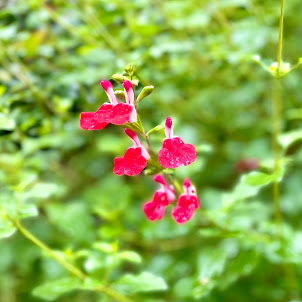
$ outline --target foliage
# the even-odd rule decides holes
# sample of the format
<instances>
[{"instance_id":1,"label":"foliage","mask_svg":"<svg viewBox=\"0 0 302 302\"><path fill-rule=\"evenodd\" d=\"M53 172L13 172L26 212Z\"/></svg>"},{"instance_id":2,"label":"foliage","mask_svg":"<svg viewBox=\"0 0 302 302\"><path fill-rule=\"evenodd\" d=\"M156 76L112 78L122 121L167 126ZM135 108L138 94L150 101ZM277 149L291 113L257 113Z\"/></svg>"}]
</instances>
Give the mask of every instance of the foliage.
<instances>
[{"instance_id":1,"label":"foliage","mask_svg":"<svg viewBox=\"0 0 302 302\"><path fill-rule=\"evenodd\" d=\"M280 8L276 1L229 0L223 1L127 1L111 0L46 1L30 0L1 2L0 19L0 231L0 301L124 301L300 301L302 296L301 167L301 71L296 64L301 56L298 40L301 26L301 0L285 1L283 52L284 61L279 67L275 64L277 51ZM187 168L177 168L177 177L182 179L189 174L198 191L201 207L186 225L178 225L170 218L152 223L145 218L141 208L143 203L149 199L155 187L150 177L119 177L112 174L113 158L122 154L128 146L128 138L121 135L123 129L107 126L105 131L84 132L79 127L79 116L81 111L94 111L107 97L98 84L99 80L122 73L128 63L134 64L138 84L137 89L147 96L138 102L140 115L146 117L144 125L154 146L159 150L163 137L162 126L168 113L172 117L177 134L197 147L198 159ZM238 163L252 157L260 163L257 171L236 172Z\"/></svg>"}]
</instances>

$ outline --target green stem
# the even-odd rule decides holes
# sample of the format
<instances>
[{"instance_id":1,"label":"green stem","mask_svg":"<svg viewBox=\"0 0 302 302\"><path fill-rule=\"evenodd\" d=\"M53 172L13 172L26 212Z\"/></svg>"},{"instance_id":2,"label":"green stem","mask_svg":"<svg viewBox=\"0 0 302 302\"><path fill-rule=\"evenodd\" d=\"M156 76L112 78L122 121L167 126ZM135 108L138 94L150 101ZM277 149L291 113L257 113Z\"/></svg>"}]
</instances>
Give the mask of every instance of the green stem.
<instances>
[{"instance_id":1,"label":"green stem","mask_svg":"<svg viewBox=\"0 0 302 302\"><path fill-rule=\"evenodd\" d=\"M279 79L275 79L273 87L272 104L272 145L274 160L274 173L277 173L280 168L281 150L278 142L278 138L281 134L282 126L282 92L281 83ZM278 224L280 224L282 219L280 204L280 190L279 183L276 179L273 183L273 197L274 207L275 219Z\"/></svg>"},{"instance_id":2,"label":"green stem","mask_svg":"<svg viewBox=\"0 0 302 302\"><path fill-rule=\"evenodd\" d=\"M24 236L33 243L48 254L52 258L62 265L67 271L78 278L83 281L89 277L83 272L72 264L62 258L50 248L41 241L31 233L27 229L23 227L19 221L12 218L11 216L7 215L8 218L14 225L19 231ZM112 289L106 286L99 284L93 289L106 294L111 297L116 301L127 302L133 302L132 300L119 293Z\"/></svg>"},{"instance_id":3,"label":"green stem","mask_svg":"<svg viewBox=\"0 0 302 302\"><path fill-rule=\"evenodd\" d=\"M282 72L281 72L280 68L281 68L282 59L282 55L283 37L283 32L284 8L284 0L281 0L281 6L280 10L281 10L280 14L279 29L279 41L278 45L277 62L277 75L280 76Z\"/></svg>"},{"instance_id":4,"label":"green stem","mask_svg":"<svg viewBox=\"0 0 302 302\"><path fill-rule=\"evenodd\" d=\"M176 195L179 196L182 192L181 186L176 179L171 176L171 174L165 174L169 180L169 181L173 186L175 190Z\"/></svg>"}]
</instances>

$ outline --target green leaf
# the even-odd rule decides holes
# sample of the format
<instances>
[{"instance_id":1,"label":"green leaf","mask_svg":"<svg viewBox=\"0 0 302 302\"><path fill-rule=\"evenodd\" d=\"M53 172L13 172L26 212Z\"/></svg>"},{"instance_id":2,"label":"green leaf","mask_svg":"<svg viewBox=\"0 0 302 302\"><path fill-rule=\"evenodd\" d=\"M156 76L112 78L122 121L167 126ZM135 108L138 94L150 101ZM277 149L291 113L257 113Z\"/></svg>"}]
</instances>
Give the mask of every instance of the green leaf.
<instances>
[{"instance_id":1,"label":"green leaf","mask_svg":"<svg viewBox=\"0 0 302 302\"><path fill-rule=\"evenodd\" d=\"M25 192L24 193L24 198L27 199L31 198L38 199L45 199L49 198L53 196L59 196L62 191L62 189L58 184L49 182L40 182L35 185L29 190Z\"/></svg>"},{"instance_id":2,"label":"green leaf","mask_svg":"<svg viewBox=\"0 0 302 302\"><path fill-rule=\"evenodd\" d=\"M146 136L148 136L153 133L164 129L164 126L160 125L157 125L157 126L153 128L147 132Z\"/></svg>"},{"instance_id":3,"label":"green leaf","mask_svg":"<svg viewBox=\"0 0 302 302\"><path fill-rule=\"evenodd\" d=\"M122 260L126 260L131 262L140 263L142 262L142 260L141 256L137 253L133 251L123 251L119 253L118 253L117 257Z\"/></svg>"},{"instance_id":4,"label":"green leaf","mask_svg":"<svg viewBox=\"0 0 302 302\"><path fill-rule=\"evenodd\" d=\"M117 290L127 294L133 294L138 292L161 291L166 290L168 287L165 281L162 277L160 277L148 272L142 272L142 273L138 275L128 274L125 275L114 283L114 285L117 289Z\"/></svg>"},{"instance_id":5,"label":"green leaf","mask_svg":"<svg viewBox=\"0 0 302 302\"><path fill-rule=\"evenodd\" d=\"M19 218L23 218L30 217L38 216L38 211L37 207L33 204L26 204L28 205L24 205L20 208L18 213L19 217Z\"/></svg>"},{"instance_id":6,"label":"green leaf","mask_svg":"<svg viewBox=\"0 0 302 302\"><path fill-rule=\"evenodd\" d=\"M115 243L100 242L96 242L93 244L93 248L98 250L104 253L111 254L116 252L117 250L117 244Z\"/></svg>"},{"instance_id":7,"label":"green leaf","mask_svg":"<svg viewBox=\"0 0 302 302\"><path fill-rule=\"evenodd\" d=\"M13 119L6 115L2 113L0 113L0 130L9 130L9 131L14 129L15 127L15 121Z\"/></svg>"},{"instance_id":8,"label":"green leaf","mask_svg":"<svg viewBox=\"0 0 302 302\"><path fill-rule=\"evenodd\" d=\"M12 235L13 235L16 230L16 229L12 223L7 218L4 211L0 209L0 239L2 238L6 238L11 236Z\"/></svg>"},{"instance_id":9,"label":"green leaf","mask_svg":"<svg viewBox=\"0 0 302 302\"><path fill-rule=\"evenodd\" d=\"M60 296L76 289L82 288L81 287L81 281L77 279L67 277L45 283L35 288L32 293L35 296L49 301L54 300Z\"/></svg>"},{"instance_id":10,"label":"green leaf","mask_svg":"<svg viewBox=\"0 0 302 302\"><path fill-rule=\"evenodd\" d=\"M259 172L251 172L250 174L245 177L245 182L250 185L255 186L260 186L268 184L274 179L274 175L270 175L265 173Z\"/></svg>"},{"instance_id":11,"label":"green leaf","mask_svg":"<svg viewBox=\"0 0 302 302\"><path fill-rule=\"evenodd\" d=\"M236 257L232 259L228 262L224 272L220 279L218 283L221 290L224 290L237 280L242 276L246 276L250 274L255 268L257 265L259 261L259 254L258 254L254 251L244 251L239 253Z\"/></svg>"},{"instance_id":12,"label":"green leaf","mask_svg":"<svg viewBox=\"0 0 302 302\"><path fill-rule=\"evenodd\" d=\"M227 255L226 251L220 247L214 249L213 248L209 248L203 249L198 258L198 279L201 280L208 280L221 274L223 271L226 263Z\"/></svg>"},{"instance_id":13,"label":"green leaf","mask_svg":"<svg viewBox=\"0 0 302 302\"><path fill-rule=\"evenodd\" d=\"M279 142L284 150L288 149L291 145L297 142L302 140L302 129L298 129L300 130L296 130L288 132L283 134L278 138Z\"/></svg>"}]
</instances>

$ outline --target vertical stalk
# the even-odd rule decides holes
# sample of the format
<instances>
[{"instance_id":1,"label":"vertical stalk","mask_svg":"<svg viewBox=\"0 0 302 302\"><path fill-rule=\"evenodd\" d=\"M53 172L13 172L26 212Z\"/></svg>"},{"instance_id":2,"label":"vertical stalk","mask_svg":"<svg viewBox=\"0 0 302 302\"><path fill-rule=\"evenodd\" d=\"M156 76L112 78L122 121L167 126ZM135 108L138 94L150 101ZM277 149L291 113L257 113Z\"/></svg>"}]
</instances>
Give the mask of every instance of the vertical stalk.
<instances>
[{"instance_id":1,"label":"vertical stalk","mask_svg":"<svg viewBox=\"0 0 302 302\"><path fill-rule=\"evenodd\" d=\"M284 0L281 0L280 11L279 31L279 41L278 45L277 62L277 72L278 78L281 74L281 70L280 69L282 61L282 55L283 37L283 29L284 11Z\"/></svg>"},{"instance_id":2,"label":"vertical stalk","mask_svg":"<svg viewBox=\"0 0 302 302\"><path fill-rule=\"evenodd\" d=\"M279 34L279 38L277 56L277 66L276 75L277 79L275 79L273 84L272 103L272 146L274 157L274 172L276 173L279 168L281 156L281 152L280 147L278 143L278 137L280 136L282 128L282 85L281 81L282 71L282 56L283 36L284 4L284 0L281 0L280 9ZM273 195L274 207L275 219L278 224L280 224L282 218L280 206L280 188L277 179L273 184Z\"/></svg>"},{"instance_id":3,"label":"vertical stalk","mask_svg":"<svg viewBox=\"0 0 302 302\"><path fill-rule=\"evenodd\" d=\"M272 146L274 161L274 173L277 173L280 167L281 151L278 141L278 137L281 135L282 125L282 88L281 84L282 84L280 79L274 79L272 93ZM280 206L280 190L279 183L276 179L273 183L273 192L274 212L276 223L280 225L282 217Z\"/></svg>"}]
</instances>

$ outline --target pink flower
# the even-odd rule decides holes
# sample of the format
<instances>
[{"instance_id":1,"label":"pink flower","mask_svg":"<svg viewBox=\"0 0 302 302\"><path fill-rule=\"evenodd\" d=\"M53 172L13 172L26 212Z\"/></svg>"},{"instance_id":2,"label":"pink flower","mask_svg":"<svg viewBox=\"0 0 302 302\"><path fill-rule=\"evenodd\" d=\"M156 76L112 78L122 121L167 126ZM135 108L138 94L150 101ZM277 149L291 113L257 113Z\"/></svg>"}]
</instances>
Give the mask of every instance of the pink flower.
<instances>
[{"instance_id":1,"label":"pink flower","mask_svg":"<svg viewBox=\"0 0 302 302\"><path fill-rule=\"evenodd\" d=\"M134 106L134 94L131 82L127 81L127 85L128 93L125 87L125 95L129 102L125 103L119 103L114 93L112 84L108 81L101 81L100 83L104 89L111 103L105 103L97 110L95 114L94 119L100 123L105 123L103 122L111 123L117 125L121 125L125 123L135 121L133 117L133 109L135 112L136 117L136 110ZM130 102L131 91L132 91L133 105ZM131 88L128 86L131 85Z\"/></svg>"},{"instance_id":2,"label":"pink flower","mask_svg":"<svg viewBox=\"0 0 302 302\"><path fill-rule=\"evenodd\" d=\"M195 189L191 184L189 179L185 179L183 185L184 193L180 195L178 199L177 206L173 209L172 214L173 219L177 222L177 223L182 224L186 222L193 216L194 212L198 207L199 209L199 202L197 196L195 192Z\"/></svg>"},{"instance_id":3,"label":"pink flower","mask_svg":"<svg viewBox=\"0 0 302 302\"><path fill-rule=\"evenodd\" d=\"M159 163L166 168L176 168L181 165L186 166L190 164L196 160L196 150L194 146L190 144L186 144L178 137L173 137L173 130L172 121L169 116L166 120L165 127L166 138L164 139L163 146L158 155L159 159Z\"/></svg>"},{"instance_id":4,"label":"pink flower","mask_svg":"<svg viewBox=\"0 0 302 302\"><path fill-rule=\"evenodd\" d=\"M123 85L125 93L126 103L132 107L133 109L130 116L129 121L129 123L132 123L137 121L137 113L134 102L134 92L132 84L130 81L124 80L123 83Z\"/></svg>"},{"instance_id":5,"label":"pink flower","mask_svg":"<svg viewBox=\"0 0 302 302\"><path fill-rule=\"evenodd\" d=\"M164 196L159 192L155 192L153 199L151 202L148 202L143 205L143 210L146 216L149 220L153 221L157 219L159 220L163 217L165 209L165 207L163 203L162 204L162 199L164 199Z\"/></svg>"},{"instance_id":6,"label":"pink flower","mask_svg":"<svg viewBox=\"0 0 302 302\"><path fill-rule=\"evenodd\" d=\"M134 143L134 147L128 148L128 149L123 157L118 157L114 159L114 165L113 172L117 175L126 175L131 176L139 174L147 165L147 161L150 157L150 156L146 148L142 144L136 134L132 131L128 129L125 129L125 133L131 138Z\"/></svg>"},{"instance_id":7,"label":"pink flower","mask_svg":"<svg viewBox=\"0 0 302 302\"><path fill-rule=\"evenodd\" d=\"M101 123L97 122L94 118L95 113L93 112L83 112L81 113L80 122L80 127L85 130L98 130L102 129L106 126L109 124L105 122Z\"/></svg>"},{"instance_id":8,"label":"pink flower","mask_svg":"<svg viewBox=\"0 0 302 302\"><path fill-rule=\"evenodd\" d=\"M155 175L153 179L160 184L160 189L156 190L152 201L148 202L143 205L143 210L147 218L152 221L158 219L158 220L162 218L164 214L165 206L166 206L172 202L175 198L175 194L173 188L173 186L169 186L165 181L162 175L158 174L156 175Z\"/></svg>"}]
</instances>

